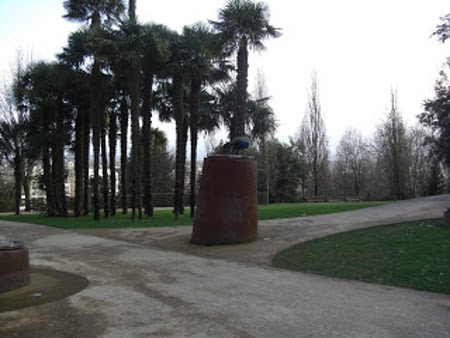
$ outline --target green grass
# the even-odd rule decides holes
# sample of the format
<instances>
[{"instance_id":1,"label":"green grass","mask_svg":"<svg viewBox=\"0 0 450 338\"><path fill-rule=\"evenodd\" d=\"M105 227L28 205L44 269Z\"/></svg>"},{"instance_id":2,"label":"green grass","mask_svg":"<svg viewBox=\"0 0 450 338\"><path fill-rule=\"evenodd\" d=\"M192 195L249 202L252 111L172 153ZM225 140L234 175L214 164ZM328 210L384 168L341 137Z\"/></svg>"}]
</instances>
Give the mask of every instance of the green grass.
<instances>
[{"instance_id":1,"label":"green grass","mask_svg":"<svg viewBox=\"0 0 450 338\"><path fill-rule=\"evenodd\" d=\"M120 212L113 217L105 218L102 217L99 221L94 220L92 214L86 216L78 217L69 216L65 218L61 217L48 217L44 215L35 214L11 215L1 215L0 219L19 222L45 225L58 228L69 229L98 228L120 228L143 227L159 227L181 225L192 225L193 221L189 216L187 208L185 214L180 216L178 220L175 220L172 210L155 210L154 217L151 218L144 216L142 220L131 221L131 212L125 215L121 214Z\"/></svg>"},{"instance_id":2,"label":"green grass","mask_svg":"<svg viewBox=\"0 0 450 338\"><path fill-rule=\"evenodd\" d=\"M316 274L395 286L399 286L441 293L450 293L450 228L442 227L442 220L425 220L377 227L338 234L299 244L280 252L273 258L272 265L276 267Z\"/></svg>"},{"instance_id":3,"label":"green grass","mask_svg":"<svg viewBox=\"0 0 450 338\"><path fill-rule=\"evenodd\" d=\"M274 204L259 206L258 209L258 219L262 220L298 217L308 216L341 212L354 210L386 204L391 202L346 202L344 203L292 203Z\"/></svg>"},{"instance_id":4,"label":"green grass","mask_svg":"<svg viewBox=\"0 0 450 338\"><path fill-rule=\"evenodd\" d=\"M34 214L26 214L18 216L14 215L0 215L0 219L27 223L40 224L54 227L67 229L80 228L116 228L139 227L159 227L179 225L192 225L194 220L189 217L189 210L187 208L185 214L180 216L178 220L175 220L172 210L155 210L154 217L152 218L145 217L141 220L131 221L131 213L124 215L120 213L113 217L107 219L103 218L98 221L93 220L93 214L77 218L73 217L62 218L58 217L50 218L42 215ZM383 204L387 202L350 202L346 203L329 203L311 204L307 203L285 204L275 204L258 207L258 218L261 220L285 218L307 216L354 210Z\"/></svg>"}]
</instances>

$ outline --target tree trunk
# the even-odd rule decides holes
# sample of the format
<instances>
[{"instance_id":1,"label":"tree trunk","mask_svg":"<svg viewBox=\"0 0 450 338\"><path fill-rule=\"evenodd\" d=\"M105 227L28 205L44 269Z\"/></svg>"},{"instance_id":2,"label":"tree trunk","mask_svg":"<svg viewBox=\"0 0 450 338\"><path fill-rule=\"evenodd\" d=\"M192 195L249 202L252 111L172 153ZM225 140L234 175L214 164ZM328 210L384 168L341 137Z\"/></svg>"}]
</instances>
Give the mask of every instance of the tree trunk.
<instances>
[{"instance_id":1,"label":"tree trunk","mask_svg":"<svg viewBox=\"0 0 450 338\"><path fill-rule=\"evenodd\" d=\"M50 159L50 154L48 145L44 145L43 150L43 160L42 158L43 166L43 172L45 188L46 192L47 212L47 216L52 217L56 216L56 203L55 199L53 183L51 166Z\"/></svg>"},{"instance_id":2,"label":"tree trunk","mask_svg":"<svg viewBox=\"0 0 450 338\"><path fill-rule=\"evenodd\" d=\"M68 215L67 204L65 190L65 175L64 152L65 128L63 118L62 106L61 102L58 106L59 110L55 112L56 124L56 136L57 136L53 145L53 161L54 169L55 187L56 199L58 207L58 215L61 217L67 217Z\"/></svg>"},{"instance_id":3,"label":"tree trunk","mask_svg":"<svg viewBox=\"0 0 450 338\"><path fill-rule=\"evenodd\" d=\"M131 158L132 174L132 201L131 205L132 209L132 221L136 220L136 208L140 216L142 211L141 204L141 183L139 166L140 166L139 150L140 146L139 137L139 101L140 97L139 92L139 67L136 65L132 65L130 70L129 81L129 89L131 105L130 109L131 115L132 150Z\"/></svg>"},{"instance_id":4,"label":"tree trunk","mask_svg":"<svg viewBox=\"0 0 450 338\"><path fill-rule=\"evenodd\" d=\"M102 165L103 187L103 199L104 217L107 218L109 217L109 211L108 178L108 168L106 142L106 129L104 124L105 121L104 114L102 118L101 139L101 143Z\"/></svg>"},{"instance_id":5,"label":"tree trunk","mask_svg":"<svg viewBox=\"0 0 450 338\"><path fill-rule=\"evenodd\" d=\"M270 202L270 171L268 159L267 149L266 136L262 136L262 150L264 162L264 169L266 182L266 204L268 205Z\"/></svg>"},{"instance_id":6,"label":"tree trunk","mask_svg":"<svg viewBox=\"0 0 450 338\"><path fill-rule=\"evenodd\" d=\"M197 149L198 133L196 125L195 127L191 127L191 161L190 184L190 216L192 219L195 215L196 197L196 193L197 189L196 187L197 173L197 164L196 160L197 154Z\"/></svg>"},{"instance_id":7,"label":"tree trunk","mask_svg":"<svg viewBox=\"0 0 450 338\"><path fill-rule=\"evenodd\" d=\"M314 196L318 196L319 190L319 174L318 161L315 155L313 162L313 178L314 192ZM315 147L316 151L318 151L317 149L319 148Z\"/></svg>"},{"instance_id":8,"label":"tree trunk","mask_svg":"<svg viewBox=\"0 0 450 338\"><path fill-rule=\"evenodd\" d=\"M183 123L183 137L182 142L183 142L182 146L181 165L180 163L181 168L180 179L181 180L180 187L180 195L178 201L179 204L178 209L180 213L180 214L184 214L184 205L185 207L184 198L185 187L186 169L186 162L187 142L189 125L187 116L185 115Z\"/></svg>"},{"instance_id":9,"label":"tree trunk","mask_svg":"<svg viewBox=\"0 0 450 338\"><path fill-rule=\"evenodd\" d=\"M196 196L197 164L196 160L197 156L198 125L198 118L200 103L201 81L198 76L192 73L191 86L190 109L190 124L191 146L191 161L190 184L190 217L194 217L195 213Z\"/></svg>"},{"instance_id":10,"label":"tree trunk","mask_svg":"<svg viewBox=\"0 0 450 338\"><path fill-rule=\"evenodd\" d=\"M146 74L144 78L143 99L143 170L144 192L144 208L146 216L152 217L153 215L152 179L151 165L152 157L152 134L151 130L152 108L152 96L153 78L153 74L151 71L150 74Z\"/></svg>"},{"instance_id":11,"label":"tree trunk","mask_svg":"<svg viewBox=\"0 0 450 338\"><path fill-rule=\"evenodd\" d=\"M90 124L90 115L88 110L83 110L83 142L82 153L81 157L83 158L83 203L83 214L88 215L90 211L90 177L89 173L90 163L90 158L89 154L90 146L90 132L91 128Z\"/></svg>"},{"instance_id":12,"label":"tree trunk","mask_svg":"<svg viewBox=\"0 0 450 338\"><path fill-rule=\"evenodd\" d=\"M28 159L28 162L26 168L22 171L24 172L23 179L23 184L25 199L25 211L31 211L31 187L32 173L34 165L34 160ZM22 161L23 163L23 158Z\"/></svg>"},{"instance_id":13,"label":"tree trunk","mask_svg":"<svg viewBox=\"0 0 450 338\"><path fill-rule=\"evenodd\" d=\"M120 117L121 129L121 177L120 175L121 183L121 202L122 214L127 214L127 194L128 190L127 183L127 168L128 160L127 153L128 131L128 122L129 118L127 101L125 96L123 96L121 102L121 113Z\"/></svg>"},{"instance_id":14,"label":"tree trunk","mask_svg":"<svg viewBox=\"0 0 450 338\"><path fill-rule=\"evenodd\" d=\"M92 188L93 192L93 198L94 220L100 220L99 190L99 163L100 149L101 119L103 114L102 109L101 73L99 64L97 60L97 55L94 55L94 61L91 73L90 94L91 114L93 134L92 138L94 161L94 171ZM101 19L99 11L94 11L91 18L91 27L95 29L99 29L101 25Z\"/></svg>"},{"instance_id":15,"label":"tree trunk","mask_svg":"<svg viewBox=\"0 0 450 338\"><path fill-rule=\"evenodd\" d=\"M173 78L173 103L176 126L176 157L175 180L174 203L174 208L173 212L177 220L180 213L181 215L180 204L180 198L182 198L182 187L183 177L182 179L183 170L182 166L184 131L184 124L183 126L185 120L184 116L183 101L183 84L184 80L182 72L177 72Z\"/></svg>"},{"instance_id":16,"label":"tree trunk","mask_svg":"<svg viewBox=\"0 0 450 338\"><path fill-rule=\"evenodd\" d=\"M230 133L232 139L238 136L245 136L245 132L246 110L247 90L248 74L248 58L247 41L244 37L240 43L237 58L237 82L236 105L236 110L233 118L234 122L234 125Z\"/></svg>"},{"instance_id":17,"label":"tree trunk","mask_svg":"<svg viewBox=\"0 0 450 338\"><path fill-rule=\"evenodd\" d=\"M91 77L91 112L93 132L92 143L93 143L94 167L94 171L92 187L93 193L93 199L94 219L99 221L100 217L99 188L99 165L100 147L101 121L102 111L101 107L100 70L98 63L94 61Z\"/></svg>"},{"instance_id":18,"label":"tree trunk","mask_svg":"<svg viewBox=\"0 0 450 338\"><path fill-rule=\"evenodd\" d=\"M23 171L21 150L18 148L15 149L14 166L15 188L15 213L16 215L20 215L20 211L21 203L22 198L21 197L22 193Z\"/></svg>"},{"instance_id":19,"label":"tree trunk","mask_svg":"<svg viewBox=\"0 0 450 338\"><path fill-rule=\"evenodd\" d=\"M42 154L43 177L46 194L47 216L52 217L56 216L56 204L54 188L53 184L52 171L50 159L50 141L49 141L51 133L49 119L49 107L44 104L41 106L40 123L41 129L40 133L41 139L42 141L43 139Z\"/></svg>"},{"instance_id":20,"label":"tree trunk","mask_svg":"<svg viewBox=\"0 0 450 338\"><path fill-rule=\"evenodd\" d=\"M110 152L110 186L111 191L110 202L110 210L111 216L115 216L116 212L117 205L116 198L116 170L115 166L116 162L116 151L117 129L117 114L115 109L112 109L110 116L109 140Z\"/></svg>"},{"instance_id":21,"label":"tree trunk","mask_svg":"<svg viewBox=\"0 0 450 338\"><path fill-rule=\"evenodd\" d=\"M136 22L136 0L129 0L129 17L132 22Z\"/></svg>"},{"instance_id":22,"label":"tree trunk","mask_svg":"<svg viewBox=\"0 0 450 338\"><path fill-rule=\"evenodd\" d=\"M78 111L75 128L75 187L74 210L74 216L77 217L82 216L81 207L83 192L83 181L84 183L83 174L84 163L83 152L84 145L83 128L83 115L82 111Z\"/></svg>"}]
</instances>

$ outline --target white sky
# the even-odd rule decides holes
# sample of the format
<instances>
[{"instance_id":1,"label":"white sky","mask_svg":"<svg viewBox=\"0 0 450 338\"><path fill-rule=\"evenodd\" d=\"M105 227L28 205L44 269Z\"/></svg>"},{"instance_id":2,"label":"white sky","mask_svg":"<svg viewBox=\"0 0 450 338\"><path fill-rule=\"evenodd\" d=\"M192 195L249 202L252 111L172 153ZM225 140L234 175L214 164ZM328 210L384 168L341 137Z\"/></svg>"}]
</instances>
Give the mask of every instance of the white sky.
<instances>
[{"instance_id":1,"label":"white sky","mask_svg":"<svg viewBox=\"0 0 450 338\"><path fill-rule=\"evenodd\" d=\"M434 84L446 56L450 56L449 44L442 44L430 37L439 21L440 17L450 12L449 0L379 0L375 1L351 0L322 0L306 1L284 0L265 0L271 9L271 24L284 30L282 37L266 42L267 50L261 53L252 53L250 59L249 91L253 91L258 68L263 72L271 102L279 124L276 136L283 142L296 133L304 114L307 102L307 93L313 71L317 73L322 109L332 152L346 128L355 127L368 136L384 118L388 107L391 87L397 89L399 107L408 124L416 124L415 116L422 111L422 101L433 96ZM34 60L53 60L66 44L68 35L79 26L62 18L64 11L61 0L0 0L0 74L6 74L14 60L17 47L32 53ZM161 1L137 0L138 19L142 22L154 22L164 24L181 32L183 25L189 25L199 21L215 20L219 9L225 5L226 0L169 0ZM166 125L163 129L167 131L173 148L174 140L174 125ZM204 145L199 141L200 155L204 156ZM216 137L217 141L226 137L223 133Z\"/></svg>"}]
</instances>

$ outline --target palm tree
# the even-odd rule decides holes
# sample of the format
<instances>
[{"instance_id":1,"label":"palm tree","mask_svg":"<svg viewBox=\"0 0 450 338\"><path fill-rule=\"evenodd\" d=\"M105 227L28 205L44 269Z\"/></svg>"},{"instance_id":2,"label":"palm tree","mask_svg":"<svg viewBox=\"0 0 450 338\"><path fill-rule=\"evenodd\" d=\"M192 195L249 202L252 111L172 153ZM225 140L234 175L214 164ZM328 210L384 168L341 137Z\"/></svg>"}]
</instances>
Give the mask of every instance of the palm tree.
<instances>
[{"instance_id":1,"label":"palm tree","mask_svg":"<svg viewBox=\"0 0 450 338\"><path fill-rule=\"evenodd\" d=\"M177 220L179 215L184 213L184 183L184 170L186 151L186 139L185 135L187 130L184 102L186 69L185 65L186 61L189 57L186 50L185 42L182 35L173 32L169 35L170 51L170 58L166 70L172 80L172 84L170 93L171 99L171 106L176 126L176 155L175 178L174 201L174 208L173 212Z\"/></svg>"},{"instance_id":2,"label":"palm tree","mask_svg":"<svg viewBox=\"0 0 450 338\"><path fill-rule=\"evenodd\" d=\"M128 82L130 56L133 52L130 47L126 31L129 26L129 22L123 22L120 30L106 30L102 31L101 42L101 48L99 48L99 55L113 76L106 77L111 81L106 81L107 87L107 112L109 112L109 125L110 169L110 187L111 193L109 203L110 214L115 216L117 205L115 192L116 186L115 160L116 154L117 130L117 118L119 118L120 126L121 152L120 198L122 213L127 215L127 193L128 185L127 181L128 171L128 156L127 151L128 137L129 115L128 93L129 89Z\"/></svg>"},{"instance_id":3,"label":"palm tree","mask_svg":"<svg viewBox=\"0 0 450 338\"><path fill-rule=\"evenodd\" d=\"M68 40L68 45L63 48L63 52L58 55L58 59L65 64L70 66L77 72L78 76L77 83L72 86L75 93L73 100L76 102L77 110L75 122L75 140L74 144L75 160L75 189L74 212L76 218L82 214L88 215L90 209L89 200L89 193L90 189L89 184L89 163L90 125L90 120L89 108L90 104L89 97L89 76L82 68L85 61L88 56L93 54L92 45L92 35L90 30L83 28L70 34Z\"/></svg>"},{"instance_id":4,"label":"palm tree","mask_svg":"<svg viewBox=\"0 0 450 338\"><path fill-rule=\"evenodd\" d=\"M237 76L236 107L231 126L231 138L245 135L246 106L247 96L248 68L248 47L258 50L264 50L263 40L271 37L275 38L280 36L280 30L269 24L269 10L268 6L261 2L255 3L248 0L229 0L225 7L219 13L219 21L210 21L219 33L223 45L226 52L230 53L237 50Z\"/></svg>"},{"instance_id":5,"label":"palm tree","mask_svg":"<svg viewBox=\"0 0 450 338\"><path fill-rule=\"evenodd\" d=\"M191 146L190 198L190 217L194 216L195 203L196 183L197 179L196 174L197 170L196 166L198 132L203 129L214 129L217 123L208 124L215 119L206 119L207 115L214 116L208 108L207 114L203 114L205 105L202 105L202 100L209 96L202 91L205 85L220 81L227 79L227 70L221 57L221 49L215 48L215 36L211 30L205 25L200 23L190 27L184 27L183 36L189 57L186 63L187 72L190 79L189 108L189 122Z\"/></svg>"},{"instance_id":6,"label":"palm tree","mask_svg":"<svg viewBox=\"0 0 450 338\"><path fill-rule=\"evenodd\" d=\"M142 39L143 43L142 70L142 107L143 123L142 127L143 137L143 172L144 194L144 206L145 214L149 216L153 216L152 179L152 136L152 127L153 89L154 77L160 73L169 59L169 47L167 39L170 32L166 26L153 24L143 25L143 35Z\"/></svg>"},{"instance_id":7,"label":"palm tree","mask_svg":"<svg viewBox=\"0 0 450 338\"><path fill-rule=\"evenodd\" d=\"M101 130L103 113L102 103L101 76L101 71L97 53L94 52L94 60L91 72L91 87L90 97L91 103L90 107L92 120L93 134L94 166L93 193L94 219L100 219L99 192L99 165L100 143ZM124 6L122 0L65 0L64 7L68 13L64 16L70 20L82 22L90 21L92 32L100 31L102 20L102 15L108 21L122 13Z\"/></svg>"},{"instance_id":8,"label":"palm tree","mask_svg":"<svg viewBox=\"0 0 450 338\"><path fill-rule=\"evenodd\" d=\"M138 218L142 219L142 206L140 158L140 143L139 138L140 130L139 121L141 66L141 51L142 47L141 40L141 26L131 19L135 16L130 14L130 19L121 25L122 39L122 50L125 61L128 66L127 79L128 90L130 101L131 129L131 139L132 143L131 156L131 185L132 189L131 202L132 213L131 217L133 221L136 219L136 210L138 213Z\"/></svg>"},{"instance_id":9,"label":"palm tree","mask_svg":"<svg viewBox=\"0 0 450 338\"><path fill-rule=\"evenodd\" d=\"M56 64L48 64L41 62L32 67L24 76L23 83L25 89L23 102L29 106L30 114L30 124L37 131L34 139L41 149L42 153L43 176L47 200L47 212L48 216L65 215L65 195L60 191L61 185L64 186L64 182L59 181L65 177L61 174L61 162L63 162L64 155L60 153L61 147L55 146L56 143L62 143L64 148L64 140L61 139L61 134L57 132L56 125L61 126L61 118L57 115L62 113L62 109L61 99L58 87L59 83L57 73L60 70Z\"/></svg>"}]
</instances>

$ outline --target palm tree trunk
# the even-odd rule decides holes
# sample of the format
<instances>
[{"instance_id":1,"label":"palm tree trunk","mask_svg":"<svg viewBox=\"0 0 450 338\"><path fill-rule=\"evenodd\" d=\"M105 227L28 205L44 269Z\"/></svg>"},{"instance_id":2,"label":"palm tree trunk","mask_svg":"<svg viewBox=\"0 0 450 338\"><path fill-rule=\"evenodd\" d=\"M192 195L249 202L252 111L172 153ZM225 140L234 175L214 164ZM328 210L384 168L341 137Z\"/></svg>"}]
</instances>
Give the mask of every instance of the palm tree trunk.
<instances>
[{"instance_id":1,"label":"palm tree trunk","mask_svg":"<svg viewBox=\"0 0 450 338\"><path fill-rule=\"evenodd\" d=\"M141 204L141 186L140 188L141 181L139 176L140 172L139 168L140 164L139 153L140 144L139 139L139 98L140 100L139 91L139 69L137 65L132 65L130 70L129 83L129 89L131 105L130 109L131 115L132 148L131 164L132 168L132 201L131 205L132 209L132 221L136 220L136 210L137 208L140 216L142 211Z\"/></svg>"},{"instance_id":2,"label":"palm tree trunk","mask_svg":"<svg viewBox=\"0 0 450 338\"><path fill-rule=\"evenodd\" d=\"M44 102L39 110L41 111L40 118L40 127L41 129L40 134L42 140L44 140L42 148L42 155L43 177L45 187L46 195L47 212L47 216L52 217L56 216L56 202L52 174L52 170L50 160L50 144L49 139L50 137L49 108Z\"/></svg>"},{"instance_id":3,"label":"palm tree trunk","mask_svg":"<svg viewBox=\"0 0 450 338\"><path fill-rule=\"evenodd\" d=\"M110 183L111 189L110 204L110 208L111 216L115 216L116 212L117 205L116 198L116 170L115 166L116 160L116 151L117 129L117 114L115 109L111 110L110 119L109 139L110 153Z\"/></svg>"},{"instance_id":4,"label":"palm tree trunk","mask_svg":"<svg viewBox=\"0 0 450 338\"><path fill-rule=\"evenodd\" d=\"M247 40L243 38L240 44L237 57L237 84L236 105L237 105L235 114L233 118L234 120L234 127L230 134L232 139L238 136L245 136L246 107L247 93L248 71L248 59Z\"/></svg>"},{"instance_id":5,"label":"palm tree trunk","mask_svg":"<svg viewBox=\"0 0 450 338\"><path fill-rule=\"evenodd\" d=\"M198 124L198 117L200 102L201 82L199 78L193 74L191 81L190 113L191 156L190 188L190 217L194 217L195 213L196 195L196 185L197 175L196 177L197 165L196 161L197 155Z\"/></svg>"},{"instance_id":6,"label":"palm tree trunk","mask_svg":"<svg viewBox=\"0 0 450 338\"><path fill-rule=\"evenodd\" d=\"M102 168L103 184L103 202L104 214L105 218L109 218L109 205L108 184L108 164L107 160L106 141L106 129L104 123L105 118L103 114L102 118L101 139Z\"/></svg>"},{"instance_id":7,"label":"palm tree trunk","mask_svg":"<svg viewBox=\"0 0 450 338\"><path fill-rule=\"evenodd\" d=\"M181 166L180 181L181 179L180 188L180 195L178 201L179 205L178 209L180 213L180 214L184 214L184 204L185 206L184 199L185 186L186 170L186 160L187 142L189 125L187 116L185 115L183 123L183 136L182 143L183 141L182 148L181 162Z\"/></svg>"},{"instance_id":8,"label":"palm tree trunk","mask_svg":"<svg viewBox=\"0 0 450 338\"><path fill-rule=\"evenodd\" d=\"M198 132L196 126L191 126L191 161L190 184L190 216L192 219L195 215L196 195L197 165L196 159L197 155L197 148Z\"/></svg>"},{"instance_id":9,"label":"palm tree trunk","mask_svg":"<svg viewBox=\"0 0 450 338\"><path fill-rule=\"evenodd\" d=\"M180 199L182 198L183 170L182 166L183 162L182 158L184 153L183 151L184 135L184 120L185 122L183 106L183 83L184 81L182 72L177 72L173 78L173 103L176 126L176 157L175 180L174 203L174 210L173 210L176 220L182 212L180 209Z\"/></svg>"},{"instance_id":10,"label":"palm tree trunk","mask_svg":"<svg viewBox=\"0 0 450 338\"><path fill-rule=\"evenodd\" d=\"M91 110L93 133L92 144L93 142L94 167L94 171L92 188L93 192L93 197L94 219L99 221L100 217L99 190L99 159L100 151L101 117L102 113L101 108L100 73L100 68L97 62L94 60L91 77Z\"/></svg>"},{"instance_id":11,"label":"palm tree trunk","mask_svg":"<svg viewBox=\"0 0 450 338\"><path fill-rule=\"evenodd\" d=\"M136 20L136 0L129 0L129 17L132 22L135 22Z\"/></svg>"},{"instance_id":12,"label":"palm tree trunk","mask_svg":"<svg viewBox=\"0 0 450 338\"><path fill-rule=\"evenodd\" d=\"M48 145L44 145L43 150L43 160L42 158L43 166L43 170L44 182L46 189L47 216L52 217L56 216L56 203L55 199L53 183L51 166L50 161L50 154Z\"/></svg>"},{"instance_id":13,"label":"palm tree trunk","mask_svg":"<svg viewBox=\"0 0 450 338\"><path fill-rule=\"evenodd\" d=\"M83 214L88 215L90 211L90 177L89 173L90 163L89 153L90 145L90 115L88 110L83 110L82 115L83 113L83 128L82 126L83 134L82 133L83 141L82 154L81 156L83 160L83 173L82 177L83 181Z\"/></svg>"},{"instance_id":14,"label":"palm tree trunk","mask_svg":"<svg viewBox=\"0 0 450 338\"><path fill-rule=\"evenodd\" d=\"M83 194L83 171L84 165L83 150L84 144L83 129L82 112L78 111L75 128L75 188L74 209L74 213L75 217L81 216L81 201Z\"/></svg>"},{"instance_id":15,"label":"palm tree trunk","mask_svg":"<svg viewBox=\"0 0 450 338\"><path fill-rule=\"evenodd\" d=\"M128 128L128 122L129 118L127 101L125 96L123 96L121 102L121 108L120 106L121 113L120 117L121 127L121 180L121 206L123 214L127 214L127 194L128 190L127 183L127 168L128 160L127 156Z\"/></svg>"},{"instance_id":16,"label":"palm tree trunk","mask_svg":"<svg viewBox=\"0 0 450 338\"><path fill-rule=\"evenodd\" d=\"M153 215L152 181L151 160L152 162L152 139L151 128L152 110L151 112L152 100L153 73L149 73L144 77L143 114L143 171L144 189L144 208L146 216L152 217Z\"/></svg>"},{"instance_id":17,"label":"palm tree trunk","mask_svg":"<svg viewBox=\"0 0 450 338\"><path fill-rule=\"evenodd\" d=\"M53 175L55 192L56 204L58 212L58 216L63 217L67 217L68 215L67 204L65 192L65 176L64 153L64 140L66 139L63 112L62 101L59 99L55 110L53 116L56 123L55 136L52 143Z\"/></svg>"},{"instance_id":18,"label":"palm tree trunk","mask_svg":"<svg viewBox=\"0 0 450 338\"><path fill-rule=\"evenodd\" d=\"M101 123L101 118L103 114L101 100L102 100L101 83L101 75L100 66L97 60L97 55L94 54L94 61L91 72L90 95L90 101L92 125L93 134L92 136L94 163L94 170L92 187L93 193L93 198L94 220L100 220L99 190L99 167ZM99 10L93 12L91 19L91 28L99 29L101 25L101 18Z\"/></svg>"}]
</instances>

